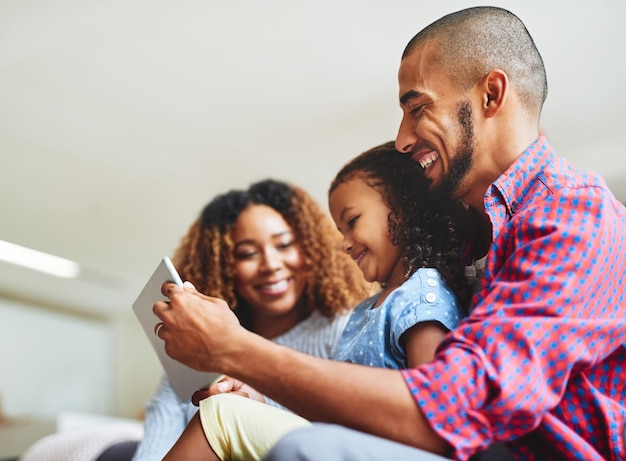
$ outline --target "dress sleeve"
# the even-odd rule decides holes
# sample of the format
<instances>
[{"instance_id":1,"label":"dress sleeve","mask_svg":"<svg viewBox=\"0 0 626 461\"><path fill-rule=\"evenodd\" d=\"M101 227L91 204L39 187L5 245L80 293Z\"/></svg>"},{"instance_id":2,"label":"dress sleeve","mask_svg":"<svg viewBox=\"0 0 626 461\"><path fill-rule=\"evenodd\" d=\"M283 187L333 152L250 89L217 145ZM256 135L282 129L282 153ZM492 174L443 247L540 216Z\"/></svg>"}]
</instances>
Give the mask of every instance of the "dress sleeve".
<instances>
[{"instance_id":1,"label":"dress sleeve","mask_svg":"<svg viewBox=\"0 0 626 461\"><path fill-rule=\"evenodd\" d=\"M389 312L387 322L391 327L392 346L394 353L407 357L404 348L401 344L401 336L409 329L418 323L435 321L440 323L446 330L451 330L457 327L462 318L462 311L456 297L442 279L438 271L431 268L425 268L417 271L401 286L392 292L384 302L389 304Z\"/></svg>"}]
</instances>

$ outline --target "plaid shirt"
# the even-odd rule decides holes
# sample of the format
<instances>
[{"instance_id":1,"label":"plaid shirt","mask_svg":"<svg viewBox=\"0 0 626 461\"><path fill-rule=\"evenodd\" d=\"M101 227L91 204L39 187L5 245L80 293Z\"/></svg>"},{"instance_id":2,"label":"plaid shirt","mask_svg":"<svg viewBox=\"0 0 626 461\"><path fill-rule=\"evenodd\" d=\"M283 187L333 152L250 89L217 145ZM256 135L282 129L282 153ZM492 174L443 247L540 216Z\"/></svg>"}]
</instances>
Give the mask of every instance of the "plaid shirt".
<instances>
[{"instance_id":1,"label":"plaid shirt","mask_svg":"<svg viewBox=\"0 0 626 461\"><path fill-rule=\"evenodd\" d=\"M403 372L404 378L421 410L435 431L450 443L457 459L463 460L495 441L505 441L513 453L522 459L609 460L626 460L626 446L622 434L626 421L626 211L597 175L576 172L564 159L558 157L544 138L540 137L487 191L484 204L493 226L492 244L488 255L481 290L476 296L473 313L446 337L434 362Z\"/></svg>"}]
</instances>

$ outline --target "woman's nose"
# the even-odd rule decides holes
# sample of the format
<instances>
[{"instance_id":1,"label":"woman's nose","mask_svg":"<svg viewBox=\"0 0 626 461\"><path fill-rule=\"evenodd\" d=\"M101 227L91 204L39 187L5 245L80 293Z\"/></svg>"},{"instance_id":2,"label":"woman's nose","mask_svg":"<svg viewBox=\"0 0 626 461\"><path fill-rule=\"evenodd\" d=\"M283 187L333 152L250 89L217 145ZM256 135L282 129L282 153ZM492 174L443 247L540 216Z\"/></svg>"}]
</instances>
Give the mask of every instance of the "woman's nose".
<instances>
[{"instance_id":1,"label":"woman's nose","mask_svg":"<svg viewBox=\"0 0 626 461\"><path fill-rule=\"evenodd\" d=\"M279 253L271 248L270 250L266 250L263 254L262 262L262 266L267 269L271 270L275 270L281 267L282 263L282 260Z\"/></svg>"}]
</instances>

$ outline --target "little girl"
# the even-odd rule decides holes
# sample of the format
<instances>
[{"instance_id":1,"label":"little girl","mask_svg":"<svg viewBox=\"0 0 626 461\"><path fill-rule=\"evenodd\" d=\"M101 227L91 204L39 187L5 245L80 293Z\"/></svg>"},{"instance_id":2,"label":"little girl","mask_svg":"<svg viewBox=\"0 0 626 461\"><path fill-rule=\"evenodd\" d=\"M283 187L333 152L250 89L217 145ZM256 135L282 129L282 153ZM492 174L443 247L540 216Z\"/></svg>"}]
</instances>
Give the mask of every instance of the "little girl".
<instances>
[{"instance_id":1,"label":"little girl","mask_svg":"<svg viewBox=\"0 0 626 461\"><path fill-rule=\"evenodd\" d=\"M329 207L332 217L343 236L343 250L353 258L368 282L380 282L382 290L355 308L337 347L334 359L370 366L393 368L408 368L432 360L443 337L456 326L467 313L471 296L471 287L465 275L464 255L467 249L467 213L462 203L434 198L428 191L428 183L419 164L396 151L392 141L363 153L345 165L335 177L329 190ZM260 460L276 441L288 432L310 423L297 415L233 393L215 394L201 401L199 411L164 460L228 460L235 459Z\"/></svg>"}]
</instances>

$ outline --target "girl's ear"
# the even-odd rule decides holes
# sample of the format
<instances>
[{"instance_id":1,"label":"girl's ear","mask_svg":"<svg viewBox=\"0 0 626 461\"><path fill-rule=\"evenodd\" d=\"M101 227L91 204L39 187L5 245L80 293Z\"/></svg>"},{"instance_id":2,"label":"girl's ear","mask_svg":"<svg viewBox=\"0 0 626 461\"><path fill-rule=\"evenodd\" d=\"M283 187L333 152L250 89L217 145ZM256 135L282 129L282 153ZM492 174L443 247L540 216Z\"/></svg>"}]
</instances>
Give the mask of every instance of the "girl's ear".
<instances>
[{"instance_id":1,"label":"girl's ear","mask_svg":"<svg viewBox=\"0 0 626 461\"><path fill-rule=\"evenodd\" d=\"M505 72L498 69L494 69L485 75L481 80L479 84L479 89L482 94L482 109L485 117L493 117L501 110L507 98L509 85L508 84L508 78Z\"/></svg>"}]
</instances>

